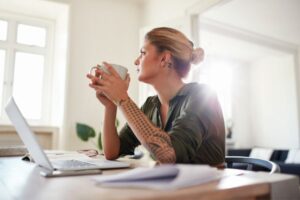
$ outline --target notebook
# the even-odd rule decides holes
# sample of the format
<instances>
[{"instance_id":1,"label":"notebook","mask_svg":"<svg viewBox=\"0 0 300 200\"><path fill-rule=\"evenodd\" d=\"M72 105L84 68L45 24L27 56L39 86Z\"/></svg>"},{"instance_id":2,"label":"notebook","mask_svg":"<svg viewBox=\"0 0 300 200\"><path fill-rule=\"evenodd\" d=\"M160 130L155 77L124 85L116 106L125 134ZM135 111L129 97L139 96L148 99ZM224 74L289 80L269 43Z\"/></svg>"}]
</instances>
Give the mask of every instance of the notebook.
<instances>
[{"instance_id":1,"label":"notebook","mask_svg":"<svg viewBox=\"0 0 300 200\"><path fill-rule=\"evenodd\" d=\"M33 158L36 164L42 167L41 174L42 175L47 177L58 176L83 175L90 174L101 173L101 169L105 169L126 168L130 166L129 163L116 161L111 161L103 159L96 159L92 162L78 159L50 161L42 148L38 142L36 137L30 128L26 120L23 116L15 101L13 97L11 97L5 108L7 114L18 134Z\"/></svg>"}]
</instances>

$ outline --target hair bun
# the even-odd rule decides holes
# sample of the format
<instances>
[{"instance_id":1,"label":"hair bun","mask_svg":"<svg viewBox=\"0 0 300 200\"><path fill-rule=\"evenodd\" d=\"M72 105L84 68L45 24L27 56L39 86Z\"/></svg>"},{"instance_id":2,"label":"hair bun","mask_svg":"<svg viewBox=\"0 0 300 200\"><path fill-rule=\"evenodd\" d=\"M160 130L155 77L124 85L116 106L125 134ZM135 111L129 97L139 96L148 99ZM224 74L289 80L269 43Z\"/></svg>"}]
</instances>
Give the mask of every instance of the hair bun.
<instances>
[{"instance_id":1,"label":"hair bun","mask_svg":"<svg viewBox=\"0 0 300 200\"><path fill-rule=\"evenodd\" d=\"M201 62L203 60L204 56L204 50L201 48L197 48L193 50L191 59L191 63L196 65L197 64Z\"/></svg>"}]
</instances>

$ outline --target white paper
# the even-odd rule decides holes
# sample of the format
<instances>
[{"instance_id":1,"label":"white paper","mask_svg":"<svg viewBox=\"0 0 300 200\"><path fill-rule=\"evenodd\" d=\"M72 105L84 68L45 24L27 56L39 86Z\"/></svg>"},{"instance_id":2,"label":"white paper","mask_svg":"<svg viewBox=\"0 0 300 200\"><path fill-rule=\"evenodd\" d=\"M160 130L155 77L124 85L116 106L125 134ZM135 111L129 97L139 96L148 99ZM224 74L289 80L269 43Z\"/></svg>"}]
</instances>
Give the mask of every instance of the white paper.
<instances>
[{"instance_id":1,"label":"white paper","mask_svg":"<svg viewBox=\"0 0 300 200\"><path fill-rule=\"evenodd\" d=\"M164 165L158 166L151 168L138 168L122 173L114 175L102 176L93 179L99 184L108 187L129 187L146 188L164 190L169 190L181 188L206 183L210 181L216 180L221 178L223 173L215 168L205 165L186 165L181 164L177 165Z\"/></svg>"}]
</instances>

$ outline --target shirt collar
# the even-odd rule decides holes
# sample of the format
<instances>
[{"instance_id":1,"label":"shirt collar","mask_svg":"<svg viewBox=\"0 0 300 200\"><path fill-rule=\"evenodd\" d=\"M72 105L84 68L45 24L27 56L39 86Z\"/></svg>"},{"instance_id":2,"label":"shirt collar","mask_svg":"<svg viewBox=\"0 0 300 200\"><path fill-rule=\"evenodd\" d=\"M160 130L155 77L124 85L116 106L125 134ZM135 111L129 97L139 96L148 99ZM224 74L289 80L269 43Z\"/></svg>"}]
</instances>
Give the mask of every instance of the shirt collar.
<instances>
[{"instance_id":1,"label":"shirt collar","mask_svg":"<svg viewBox=\"0 0 300 200\"><path fill-rule=\"evenodd\" d=\"M177 93L170 101L170 104L173 100L174 101L178 98L183 97L189 95L190 91L191 93L191 88L195 86L196 85L198 84L196 83L188 83L184 85ZM160 105L160 102L158 96L156 95L152 100L153 103L157 105Z\"/></svg>"}]
</instances>

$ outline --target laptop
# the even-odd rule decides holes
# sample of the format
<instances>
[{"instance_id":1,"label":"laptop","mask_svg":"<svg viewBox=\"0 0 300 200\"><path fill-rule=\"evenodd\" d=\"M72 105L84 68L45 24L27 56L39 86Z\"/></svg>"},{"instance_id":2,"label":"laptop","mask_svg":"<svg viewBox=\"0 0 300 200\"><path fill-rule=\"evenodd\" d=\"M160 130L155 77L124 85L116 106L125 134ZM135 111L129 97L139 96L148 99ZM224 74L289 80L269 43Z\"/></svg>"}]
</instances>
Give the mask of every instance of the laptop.
<instances>
[{"instance_id":1,"label":"laptop","mask_svg":"<svg viewBox=\"0 0 300 200\"><path fill-rule=\"evenodd\" d=\"M26 120L23 116L13 97L11 97L5 108L6 113L14 126L18 134L25 145L36 164L42 168L41 175L48 177L57 176L83 175L92 174L97 174L101 173L101 169L107 169L126 168L130 166L129 163L117 161L112 161L104 159L96 159L92 161L88 160L77 159L63 160L56 160L50 161L49 159L38 142L36 136L32 131Z\"/></svg>"}]
</instances>

